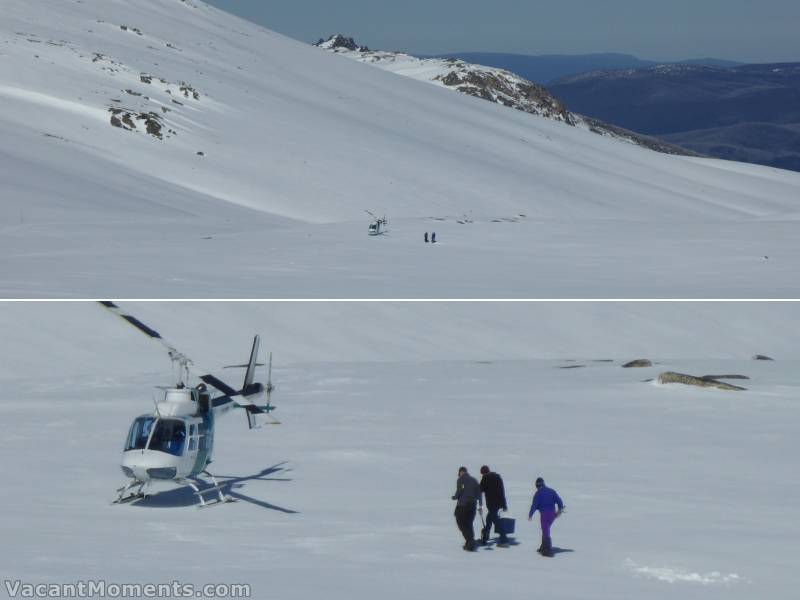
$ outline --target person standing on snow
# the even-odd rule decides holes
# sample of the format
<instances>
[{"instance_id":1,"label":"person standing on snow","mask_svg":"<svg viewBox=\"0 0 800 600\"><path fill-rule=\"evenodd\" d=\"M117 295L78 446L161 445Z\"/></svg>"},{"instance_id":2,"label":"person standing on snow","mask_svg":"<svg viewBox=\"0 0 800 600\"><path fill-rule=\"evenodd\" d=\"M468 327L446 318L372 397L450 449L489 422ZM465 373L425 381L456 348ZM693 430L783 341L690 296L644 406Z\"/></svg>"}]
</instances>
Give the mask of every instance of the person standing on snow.
<instances>
[{"instance_id":1,"label":"person standing on snow","mask_svg":"<svg viewBox=\"0 0 800 600\"><path fill-rule=\"evenodd\" d=\"M424 241L426 244L429 243L429 236L427 230L424 235Z\"/></svg>"},{"instance_id":2,"label":"person standing on snow","mask_svg":"<svg viewBox=\"0 0 800 600\"><path fill-rule=\"evenodd\" d=\"M549 557L553 557L552 542L550 532L553 522L560 516L564 509L564 503L556 491L546 486L542 477L538 477L535 483L536 489L529 514L528 520L531 521L534 513L539 509L541 522L542 536L542 542L540 547L537 551L543 556Z\"/></svg>"},{"instance_id":3,"label":"person standing on snow","mask_svg":"<svg viewBox=\"0 0 800 600\"><path fill-rule=\"evenodd\" d=\"M454 513L457 525L463 536L465 541L463 549L469 551L475 551L477 545L475 540L473 523L476 515L476 504L480 503L482 512L482 500L480 487L476 479L469 474L466 467L461 466L458 471L458 476L455 493L452 498L457 504Z\"/></svg>"},{"instance_id":4,"label":"person standing on snow","mask_svg":"<svg viewBox=\"0 0 800 600\"><path fill-rule=\"evenodd\" d=\"M499 513L500 509L507 511L508 509L502 477L499 474L492 472L488 466L484 465L480 470L482 477L480 484L480 488L485 496L487 511L485 526L482 532L481 540L483 544L487 544L491 531L493 523L496 531L500 536L498 546L505 547L508 545L508 539L505 532L500 528Z\"/></svg>"},{"instance_id":5,"label":"person standing on snow","mask_svg":"<svg viewBox=\"0 0 800 600\"><path fill-rule=\"evenodd\" d=\"M434 231L431 236L431 243L435 244L436 242L436 234Z\"/></svg>"}]
</instances>

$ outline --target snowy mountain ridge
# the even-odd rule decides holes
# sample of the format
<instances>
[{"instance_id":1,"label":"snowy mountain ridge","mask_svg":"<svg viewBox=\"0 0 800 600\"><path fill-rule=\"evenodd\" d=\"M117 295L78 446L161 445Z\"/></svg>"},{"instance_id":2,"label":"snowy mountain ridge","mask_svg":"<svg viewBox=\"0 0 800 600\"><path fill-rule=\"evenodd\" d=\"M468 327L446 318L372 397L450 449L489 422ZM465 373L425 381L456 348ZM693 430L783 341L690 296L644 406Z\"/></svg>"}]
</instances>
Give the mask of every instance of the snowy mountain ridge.
<instances>
[{"instance_id":1,"label":"snowy mountain ridge","mask_svg":"<svg viewBox=\"0 0 800 600\"><path fill-rule=\"evenodd\" d=\"M371 50L340 34L336 34L315 44L319 48L402 75L429 82L533 114L574 125L573 117L560 102L543 87L523 79L506 70L470 64L458 59L418 58L405 53Z\"/></svg>"},{"instance_id":2,"label":"snowy mountain ridge","mask_svg":"<svg viewBox=\"0 0 800 600\"><path fill-rule=\"evenodd\" d=\"M697 156L692 152L660 140L634 133L570 111L543 86L527 80L505 69L473 64L457 58L420 58L401 52L379 51L357 44L354 38L335 33L326 40L320 39L314 46L401 75L424 81L531 114L540 116L606 136L668 154Z\"/></svg>"}]
</instances>

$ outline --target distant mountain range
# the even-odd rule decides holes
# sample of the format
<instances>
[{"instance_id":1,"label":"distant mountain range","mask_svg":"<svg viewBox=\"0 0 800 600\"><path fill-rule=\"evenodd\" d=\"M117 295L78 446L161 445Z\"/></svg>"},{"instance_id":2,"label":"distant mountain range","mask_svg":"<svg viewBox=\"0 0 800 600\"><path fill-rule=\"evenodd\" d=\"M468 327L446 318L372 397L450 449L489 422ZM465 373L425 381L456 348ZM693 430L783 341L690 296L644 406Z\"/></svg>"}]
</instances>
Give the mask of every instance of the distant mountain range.
<instances>
[{"instance_id":1,"label":"distant mountain range","mask_svg":"<svg viewBox=\"0 0 800 600\"><path fill-rule=\"evenodd\" d=\"M496 53L461 52L439 56L509 71L527 80L543 84L571 112L647 136L654 137L703 155L800 171L800 64L791 63L750 65L712 58L693 59L676 63L660 63L625 54L549 55L536 56Z\"/></svg>"},{"instance_id":2,"label":"distant mountain range","mask_svg":"<svg viewBox=\"0 0 800 600\"><path fill-rule=\"evenodd\" d=\"M547 86L571 110L647 135L655 136L706 155L800 171L800 63L748 65L725 68L694 65L677 65L609 71L598 71L562 78Z\"/></svg>"},{"instance_id":3,"label":"distant mountain range","mask_svg":"<svg viewBox=\"0 0 800 600\"><path fill-rule=\"evenodd\" d=\"M557 79L589 72L604 70L635 69L651 67L666 63L641 59L633 55L613 53L603 53L579 55L527 55L499 53L461 52L432 56L428 58L457 58L469 63L484 65L509 70L526 79L545 85ZM675 64L693 64L720 67L731 67L740 65L740 63L711 58L703 58L684 61Z\"/></svg>"}]
</instances>

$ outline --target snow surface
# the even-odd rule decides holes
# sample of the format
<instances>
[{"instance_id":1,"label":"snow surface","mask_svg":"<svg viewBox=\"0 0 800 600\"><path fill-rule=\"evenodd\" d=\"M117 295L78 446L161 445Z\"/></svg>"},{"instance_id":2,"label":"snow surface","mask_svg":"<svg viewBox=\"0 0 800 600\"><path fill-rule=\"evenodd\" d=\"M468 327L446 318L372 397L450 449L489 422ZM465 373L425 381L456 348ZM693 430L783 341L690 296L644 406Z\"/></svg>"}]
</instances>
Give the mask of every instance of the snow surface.
<instances>
[{"instance_id":1,"label":"snow surface","mask_svg":"<svg viewBox=\"0 0 800 600\"><path fill-rule=\"evenodd\" d=\"M109 505L123 478L117 464L130 419L152 409L153 385L171 383L163 350L95 304L4 304L0 352L0 446L5 493L0 525L4 540L0 578L32 582L68 582L99 578L112 582L250 583L258 598L452 598L468 596L603 598L792 598L800 526L795 514L800 487L797 477L799 361L794 333L800 318L795 304L291 304L123 304L124 308L156 328L199 363L217 367L244 359L252 333L262 333L265 349L275 351L275 397L282 425L248 433L243 415L234 414L218 422L213 472L229 480L239 502L203 511L192 508L190 494L167 490L143 505ZM463 462L474 472L486 462L505 476L512 513L518 518L517 546L464 553L451 514L455 471ZM524 520L534 478L541 474L564 496L568 512L554 525L554 544L564 551L549 561L537 556L538 527ZM644 383L663 370L750 375L743 393ZM620 362L645 356L658 362L652 369L621 369ZM771 354L775 362L750 361L755 353ZM237 372L219 370L220 377L232 380Z\"/></svg>"},{"instance_id":2,"label":"snow surface","mask_svg":"<svg viewBox=\"0 0 800 600\"><path fill-rule=\"evenodd\" d=\"M798 297L798 174L717 161L666 156L360 64L289 39L193 0L3 0L0 50L0 297L135 297ZM366 209L389 218L389 235L368 239ZM135 132L112 126L110 109L129 111ZM146 133L142 116L160 116L162 140ZM442 245L424 246L424 231L436 230Z\"/></svg>"}]
</instances>

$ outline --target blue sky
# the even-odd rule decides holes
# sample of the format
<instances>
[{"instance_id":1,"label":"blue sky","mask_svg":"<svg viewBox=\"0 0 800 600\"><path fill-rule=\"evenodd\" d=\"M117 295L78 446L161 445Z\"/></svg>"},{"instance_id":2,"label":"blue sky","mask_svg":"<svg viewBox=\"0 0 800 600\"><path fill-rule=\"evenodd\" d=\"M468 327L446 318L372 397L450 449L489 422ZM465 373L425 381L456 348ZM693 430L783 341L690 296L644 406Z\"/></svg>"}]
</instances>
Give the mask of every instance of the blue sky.
<instances>
[{"instance_id":1,"label":"blue sky","mask_svg":"<svg viewBox=\"0 0 800 600\"><path fill-rule=\"evenodd\" d=\"M597 52L621 52L656 60L675 60L704 57L712 57L750 62L800 61L800 0L548 0L401 0L205 0L218 7L240 15L293 38L311 42L334 33L353 35L361 43L377 48L428 54L462 51L490 51L529 54L577 54Z\"/></svg>"}]
</instances>

